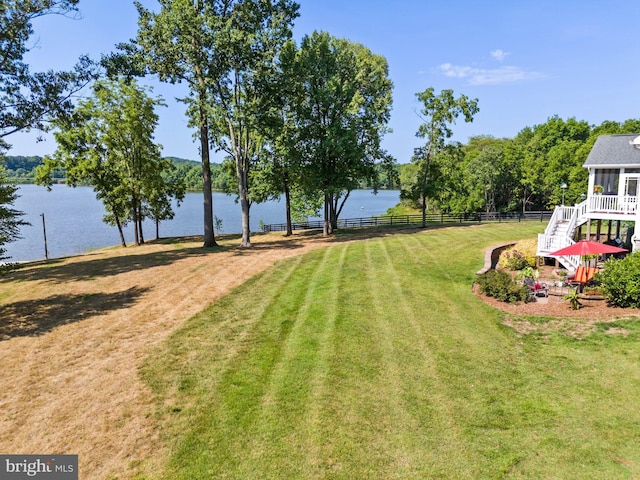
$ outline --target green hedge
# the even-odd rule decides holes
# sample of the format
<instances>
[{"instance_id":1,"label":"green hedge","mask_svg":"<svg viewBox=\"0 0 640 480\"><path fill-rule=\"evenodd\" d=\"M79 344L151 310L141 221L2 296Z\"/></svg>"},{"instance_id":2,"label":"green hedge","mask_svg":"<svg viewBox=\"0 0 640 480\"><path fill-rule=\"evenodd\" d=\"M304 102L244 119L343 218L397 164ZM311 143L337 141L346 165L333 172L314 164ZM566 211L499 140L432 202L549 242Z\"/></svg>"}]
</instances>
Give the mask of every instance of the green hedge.
<instances>
[{"instance_id":1,"label":"green hedge","mask_svg":"<svg viewBox=\"0 0 640 480\"><path fill-rule=\"evenodd\" d=\"M507 272L500 270L490 270L490 271L477 277L475 283L479 284L481 291L486 295L495 298L501 301L516 304L523 302L528 303L531 299L528 287L515 281Z\"/></svg>"},{"instance_id":2,"label":"green hedge","mask_svg":"<svg viewBox=\"0 0 640 480\"><path fill-rule=\"evenodd\" d=\"M640 253L633 253L621 260L611 259L606 262L602 271L597 274L596 278L601 284L602 289L610 305L627 308L640 308Z\"/></svg>"}]
</instances>

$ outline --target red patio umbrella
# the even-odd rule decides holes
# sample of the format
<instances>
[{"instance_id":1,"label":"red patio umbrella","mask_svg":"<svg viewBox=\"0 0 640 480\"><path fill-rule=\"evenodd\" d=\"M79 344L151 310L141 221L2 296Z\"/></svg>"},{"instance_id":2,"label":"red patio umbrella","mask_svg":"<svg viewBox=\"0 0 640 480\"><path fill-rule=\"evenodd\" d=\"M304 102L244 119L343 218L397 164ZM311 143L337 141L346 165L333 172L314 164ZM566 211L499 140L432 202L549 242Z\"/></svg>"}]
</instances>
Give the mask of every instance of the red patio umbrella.
<instances>
[{"instance_id":1,"label":"red patio umbrella","mask_svg":"<svg viewBox=\"0 0 640 480\"><path fill-rule=\"evenodd\" d=\"M583 257L588 255L601 254L606 254L627 252L628 250L610 245L586 240L582 240L549 254L549 256L561 256L578 255Z\"/></svg>"}]
</instances>

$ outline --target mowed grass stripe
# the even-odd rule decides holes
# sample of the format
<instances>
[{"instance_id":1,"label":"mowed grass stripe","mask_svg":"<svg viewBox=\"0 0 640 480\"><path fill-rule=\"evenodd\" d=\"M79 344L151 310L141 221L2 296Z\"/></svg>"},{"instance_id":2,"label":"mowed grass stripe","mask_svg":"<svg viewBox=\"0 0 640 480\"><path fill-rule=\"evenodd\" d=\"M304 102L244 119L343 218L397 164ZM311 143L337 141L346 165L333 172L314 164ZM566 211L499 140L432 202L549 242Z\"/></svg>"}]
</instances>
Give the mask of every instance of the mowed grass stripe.
<instances>
[{"instance_id":1,"label":"mowed grass stripe","mask_svg":"<svg viewBox=\"0 0 640 480\"><path fill-rule=\"evenodd\" d=\"M371 292L366 283L366 273L369 268L362 243L350 244L346 261L336 279L338 296L335 300L336 317L333 338L333 354L328 358L329 366L327 377L329 384L325 387L318 415L319 426L317 440L320 444L321 455L315 469L313 478L325 478L329 476L337 478L369 478L382 469L386 460L380 440L384 438L385 426L388 422L388 413L386 409L385 393L381 389L380 376L384 369L384 359L380 350L380 333L373 316Z\"/></svg>"},{"instance_id":2,"label":"mowed grass stripe","mask_svg":"<svg viewBox=\"0 0 640 480\"><path fill-rule=\"evenodd\" d=\"M482 455L472 449L467 449L461 456L460 445L468 444L466 419L464 413L467 401L460 393L462 387L482 381L473 374L475 368L467 362L470 355L468 341L472 341L474 361L490 356L495 360L495 342L501 343L501 351L505 346L503 336L494 323L474 314L474 309L468 307L478 300L470 292L470 280L458 270L456 263L450 257L442 255L432 255L434 248L433 236L429 232L411 237L401 237L385 243L389 258L389 268L401 291L411 292L411 300L404 303L410 307L410 312L403 311L403 316L413 320L415 336L414 343L424 357L425 366L415 368L415 372L429 372L429 376L422 381L430 381L429 397L435 407L429 412L424 410L424 400L416 396L415 411L424 422L428 417L426 413L431 415L431 425L425 424L423 432L429 446L421 454L436 459L428 473L436 477L442 475L449 478L468 475L478 476L484 459ZM492 333L487 342L475 339L479 324ZM442 242L443 247L448 247L450 241Z\"/></svg>"},{"instance_id":3,"label":"mowed grass stripe","mask_svg":"<svg viewBox=\"0 0 640 480\"><path fill-rule=\"evenodd\" d=\"M303 256L283 262L244 284L197 316L172 339L170 350L178 352L153 363L154 371L146 375L165 385L178 384L172 391L176 393L170 403L179 405L177 426L174 418L168 420L172 431L183 430L187 433L178 439L166 478L206 478L213 473L221 474L228 465L237 465L244 456L244 448L250 439L246 434L254 423L255 413L266 387L265 383L278 359L293 325L289 318L296 314L306 294L308 278L312 278L316 263ZM194 405L182 414L181 403ZM158 370L170 371L173 376L158 375ZM197 452L195 463L189 459Z\"/></svg>"},{"instance_id":4,"label":"mowed grass stripe","mask_svg":"<svg viewBox=\"0 0 640 480\"><path fill-rule=\"evenodd\" d=\"M293 322L291 332L283 348L283 354L275 368L263 400L262 410L258 416L255 431L250 432L253 439L246 452L246 459L238 473L244 478L278 478L287 477L310 478L315 467L318 463L318 446L323 437L318 432L317 408L321 403L326 381L328 359L333 355L332 337L335 319L335 302L337 287L334 276L340 274L346 255L347 245L327 248L319 259L313 272L307 279L306 294L295 315L289 321Z\"/></svg>"},{"instance_id":5,"label":"mowed grass stripe","mask_svg":"<svg viewBox=\"0 0 640 480\"><path fill-rule=\"evenodd\" d=\"M478 444L469 433L470 426L476 425L479 404L484 410L487 391L483 388L488 379L495 379L501 393L505 394L504 401L509 402L512 397L512 384L518 382L517 372L511 367L517 358L512 354L513 338L499 326L500 313L492 310L471 294L472 268L476 256L470 242L453 257L442 253L458 250L449 237L454 229L443 229L436 237L442 247L434 248L434 236L427 232L413 237L410 242L403 245L405 249L391 249L396 255L393 260L393 265L405 274L399 278L403 289L413 289L415 296L414 307L422 325L424 348L433 352L438 377L444 379L440 385L439 393L450 411L449 421L456 423L452 431L459 435L444 440L443 446L451 445L454 450L464 444L466 448L463 458L468 458L467 473L472 472L474 477L481 477L489 471L505 472L520 461L521 455L517 448L506 447L487 458L486 445ZM448 464L443 474L449 478L453 477L452 465ZM410 256L410 252L421 252L419 256ZM463 464L454 464L463 469Z\"/></svg>"},{"instance_id":6,"label":"mowed grass stripe","mask_svg":"<svg viewBox=\"0 0 640 480\"><path fill-rule=\"evenodd\" d=\"M535 235L540 226L532 224L453 228L444 228L340 244L282 263L244 285L184 329L200 332L191 338L180 331L169 340L166 350L178 352L167 365L153 367L161 373L159 383L170 380L176 395L159 398L159 409L165 413L164 433L168 444L178 444L165 478L330 478L341 479L364 478L632 478L639 473L640 411L638 375L638 327L624 323L631 333L627 338L598 333L580 341L564 337L519 337L501 324L504 315L482 303L470 292L474 272L481 266L485 246ZM222 325L238 325L235 334L222 335L216 342L227 354L208 353L207 331L217 333ZM183 407L174 412L166 405ZM153 358L162 363L161 352ZM226 337L231 345L219 344Z\"/></svg>"},{"instance_id":7,"label":"mowed grass stripe","mask_svg":"<svg viewBox=\"0 0 640 480\"><path fill-rule=\"evenodd\" d=\"M398 442L389 449L394 452L393 468L386 472L387 478L401 478L442 474L446 470L462 474L469 470L468 459L458 454L456 447L461 439L455 420L455 414L443 394L447 388L437 369L437 353L424 341L427 334L423 320L425 313L417 304L417 298L412 287L403 284L402 277L411 276L410 272L397 270L396 265L397 257L413 259L424 254L424 245L415 245L412 237L400 236L388 241L379 240L369 250L371 270L369 274L370 284L382 319L389 349L385 363L388 369L389 383L396 387L393 425ZM418 277L420 282L430 282L428 273ZM379 269L385 272L384 278L376 274Z\"/></svg>"},{"instance_id":8,"label":"mowed grass stripe","mask_svg":"<svg viewBox=\"0 0 640 480\"><path fill-rule=\"evenodd\" d=\"M309 337L311 329L323 330L323 311L316 306L327 302L324 293L332 285L331 274L338 270L330 250L321 250L305 256L278 302L270 306L260 318L260 336L255 337L253 347L225 376L225 381L231 388L220 406L229 432L216 439L215 446L220 453L228 457L228 463L217 461L219 466L215 473L222 479L231 472L235 478L266 478L299 477L304 464L301 460L304 453L299 450L300 441L294 438L297 434L296 428L301 420L310 390L309 377L315 361L317 342ZM277 371L285 368L291 369L284 377L277 378ZM296 351L290 352L288 365L282 366L288 348ZM234 442L230 432L238 436ZM281 335L279 331L286 331L286 335ZM243 388L245 383L252 388Z\"/></svg>"}]
</instances>

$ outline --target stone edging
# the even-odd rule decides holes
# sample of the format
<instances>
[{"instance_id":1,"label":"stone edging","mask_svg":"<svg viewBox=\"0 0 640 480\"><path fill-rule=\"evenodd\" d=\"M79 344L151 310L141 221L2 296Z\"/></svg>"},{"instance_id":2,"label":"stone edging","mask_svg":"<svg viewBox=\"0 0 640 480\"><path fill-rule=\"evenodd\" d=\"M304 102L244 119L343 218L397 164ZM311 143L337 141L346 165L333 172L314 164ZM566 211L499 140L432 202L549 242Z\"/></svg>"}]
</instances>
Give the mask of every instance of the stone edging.
<instances>
[{"instance_id":1,"label":"stone edging","mask_svg":"<svg viewBox=\"0 0 640 480\"><path fill-rule=\"evenodd\" d=\"M485 258L484 265L482 269L476 272L477 275L481 275L495 268L498 262L500 254L509 247L514 246L517 242L509 242L489 247L485 252Z\"/></svg>"}]
</instances>

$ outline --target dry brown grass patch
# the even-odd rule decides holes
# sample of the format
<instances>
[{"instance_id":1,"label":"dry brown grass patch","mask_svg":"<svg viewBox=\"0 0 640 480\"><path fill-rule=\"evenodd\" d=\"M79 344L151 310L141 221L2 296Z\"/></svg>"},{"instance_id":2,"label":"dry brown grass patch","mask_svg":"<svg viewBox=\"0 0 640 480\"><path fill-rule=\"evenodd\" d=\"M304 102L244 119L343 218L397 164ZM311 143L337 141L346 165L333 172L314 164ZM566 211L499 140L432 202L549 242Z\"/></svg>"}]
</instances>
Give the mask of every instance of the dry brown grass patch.
<instances>
[{"instance_id":1,"label":"dry brown grass patch","mask_svg":"<svg viewBox=\"0 0 640 480\"><path fill-rule=\"evenodd\" d=\"M60 453L79 454L81 478L131 478L138 470L155 471L162 456L161 447L152 416L153 409L151 393L139 377L138 369L149 351L189 318L238 285L281 259L300 254L333 241L316 235L286 237L273 234L253 236L254 248L240 250L234 237L220 241L221 247L205 251L200 238L182 239L178 242L154 242L138 247L109 249L54 261L29 264L11 276L0 280L0 365L0 451L8 453Z\"/></svg>"}]
</instances>

